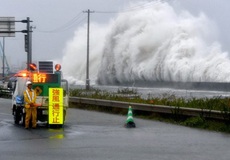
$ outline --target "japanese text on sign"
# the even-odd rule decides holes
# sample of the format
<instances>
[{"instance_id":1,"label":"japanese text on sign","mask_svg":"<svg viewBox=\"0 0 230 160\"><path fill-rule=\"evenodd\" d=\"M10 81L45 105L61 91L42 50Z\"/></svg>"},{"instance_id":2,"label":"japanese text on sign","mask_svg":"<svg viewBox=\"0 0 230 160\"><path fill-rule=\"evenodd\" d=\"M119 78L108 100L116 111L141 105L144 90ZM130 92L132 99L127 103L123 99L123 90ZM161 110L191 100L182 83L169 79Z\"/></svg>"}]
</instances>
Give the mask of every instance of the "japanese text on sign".
<instances>
[{"instance_id":1,"label":"japanese text on sign","mask_svg":"<svg viewBox=\"0 0 230 160\"><path fill-rule=\"evenodd\" d=\"M63 89L61 88L49 88L49 124L63 124Z\"/></svg>"},{"instance_id":2,"label":"japanese text on sign","mask_svg":"<svg viewBox=\"0 0 230 160\"><path fill-rule=\"evenodd\" d=\"M39 73L33 73L32 76L32 82L35 83L58 83L58 74L53 74Z\"/></svg>"},{"instance_id":3,"label":"japanese text on sign","mask_svg":"<svg viewBox=\"0 0 230 160\"><path fill-rule=\"evenodd\" d=\"M31 78L33 78L33 82L36 83L45 83L46 81L46 77L47 79L46 74L38 73L32 75L34 76Z\"/></svg>"}]
</instances>

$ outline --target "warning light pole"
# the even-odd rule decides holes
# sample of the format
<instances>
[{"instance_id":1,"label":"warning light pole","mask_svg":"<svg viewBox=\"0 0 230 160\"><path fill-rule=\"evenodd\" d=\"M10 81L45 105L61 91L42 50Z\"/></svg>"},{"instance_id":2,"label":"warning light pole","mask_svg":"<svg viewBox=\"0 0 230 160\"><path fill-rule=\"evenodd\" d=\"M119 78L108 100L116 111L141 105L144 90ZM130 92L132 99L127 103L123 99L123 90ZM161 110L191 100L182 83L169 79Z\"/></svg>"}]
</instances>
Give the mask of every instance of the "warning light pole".
<instances>
[{"instance_id":1,"label":"warning light pole","mask_svg":"<svg viewBox=\"0 0 230 160\"><path fill-rule=\"evenodd\" d=\"M32 22L28 16L27 19L23 20L15 20L14 17L0 17L0 37L14 37L16 32L20 32L25 33L25 50L27 53L27 70L30 70L29 64L32 62L32 27L30 26L30 22ZM27 27L26 30L19 31L15 31L15 22L27 23Z\"/></svg>"},{"instance_id":2,"label":"warning light pole","mask_svg":"<svg viewBox=\"0 0 230 160\"><path fill-rule=\"evenodd\" d=\"M30 22L32 22L28 16L26 20L22 20L21 22L23 23L27 23L27 29L22 31L22 33L26 33L25 36L25 52L27 52L27 70L30 70L29 64L33 63L32 62L32 27L30 26Z\"/></svg>"}]
</instances>

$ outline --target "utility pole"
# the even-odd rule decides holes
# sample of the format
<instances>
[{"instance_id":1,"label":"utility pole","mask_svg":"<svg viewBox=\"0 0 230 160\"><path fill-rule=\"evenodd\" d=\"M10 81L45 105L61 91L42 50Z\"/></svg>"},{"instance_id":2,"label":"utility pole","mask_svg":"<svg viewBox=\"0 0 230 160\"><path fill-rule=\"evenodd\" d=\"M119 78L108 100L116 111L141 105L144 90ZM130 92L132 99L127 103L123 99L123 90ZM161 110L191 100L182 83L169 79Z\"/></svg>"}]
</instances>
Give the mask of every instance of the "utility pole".
<instances>
[{"instance_id":1,"label":"utility pole","mask_svg":"<svg viewBox=\"0 0 230 160\"><path fill-rule=\"evenodd\" d=\"M5 71L2 73L2 77L4 81L4 77L9 73L10 68L8 63L7 60L5 52L5 37L3 37L3 42L0 42L0 51L2 54L2 71Z\"/></svg>"},{"instance_id":2,"label":"utility pole","mask_svg":"<svg viewBox=\"0 0 230 160\"><path fill-rule=\"evenodd\" d=\"M2 64L3 62L2 73L2 77L4 81L5 77L5 37L3 37L3 48L2 49L3 55L2 62L3 60Z\"/></svg>"},{"instance_id":3,"label":"utility pole","mask_svg":"<svg viewBox=\"0 0 230 160\"><path fill-rule=\"evenodd\" d=\"M88 14L88 21L87 25L88 23L87 28L87 55L86 70L86 90L89 90L90 89L90 85L89 72L89 39L90 35L89 37L90 33L90 13L92 13L95 11L91 11L88 9L87 11L83 11L83 12Z\"/></svg>"}]
</instances>

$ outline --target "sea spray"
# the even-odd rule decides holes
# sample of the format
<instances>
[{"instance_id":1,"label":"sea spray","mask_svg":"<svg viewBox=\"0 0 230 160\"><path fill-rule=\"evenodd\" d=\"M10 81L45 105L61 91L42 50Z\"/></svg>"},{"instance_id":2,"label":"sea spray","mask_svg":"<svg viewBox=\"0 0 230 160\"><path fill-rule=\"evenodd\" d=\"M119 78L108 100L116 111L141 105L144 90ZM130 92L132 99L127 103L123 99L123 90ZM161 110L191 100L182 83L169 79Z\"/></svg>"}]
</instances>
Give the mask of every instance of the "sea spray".
<instances>
[{"instance_id":1,"label":"sea spray","mask_svg":"<svg viewBox=\"0 0 230 160\"><path fill-rule=\"evenodd\" d=\"M64 77L71 83L74 84L83 84L85 83L86 75L86 56L87 40L86 25L76 30L78 31L75 31L73 39L67 43L67 45L65 49L65 54L63 57L62 61ZM92 23L91 25L90 48L90 57L89 61L90 65L89 73L91 82L92 85L96 82L102 55L102 51L104 47L105 43L105 38L108 27L107 25L105 26L101 24Z\"/></svg>"},{"instance_id":2,"label":"sea spray","mask_svg":"<svg viewBox=\"0 0 230 160\"><path fill-rule=\"evenodd\" d=\"M221 46L213 37L215 30L212 26L212 22L201 12L198 16L194 16L185 10L177 11L172 6L165 2L157 2L159 3L152 2L148 7L144 7L130 12L122 12L107 25L91 23L90 46L90 77L91 83L108 84L119 84L141 82L147 83L154 81L193 82L230 82L230 75L228 69L230 66L229 54L221 51ZM63 70L65 77L73 83L85 83L86 65L86 25L76 31L73 40L68 43L63 60Z\"/></svg>"}]
</instances>

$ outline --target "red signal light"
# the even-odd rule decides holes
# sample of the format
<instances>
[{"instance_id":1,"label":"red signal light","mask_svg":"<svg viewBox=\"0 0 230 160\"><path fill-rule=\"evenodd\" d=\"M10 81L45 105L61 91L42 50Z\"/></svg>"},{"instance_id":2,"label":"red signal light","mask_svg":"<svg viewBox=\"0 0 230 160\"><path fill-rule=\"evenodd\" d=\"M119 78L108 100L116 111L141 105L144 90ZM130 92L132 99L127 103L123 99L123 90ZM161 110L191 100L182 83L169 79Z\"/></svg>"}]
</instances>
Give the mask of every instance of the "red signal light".
<instances>
[{"instance_id":1,"label":"red signal light","mask_svg":"<svg viewBox=\"0 0 230 160\"><path fill-rule=\"evenodd\" d=\"M58 71L62 70L61 69L61 65L60 64L56 64L55 66L55 70Z\"/></svg>"},{"instance_id":2,"label":"red signal light","mask_svg":"<svg viewBox=\"0 0 230 160\"><path fill-rule=\"evenodd\" d=\"M29 63L30 70L35 71L37 68L36 64L32 63L30 65Z\"/></svg>"}]
</instances>

